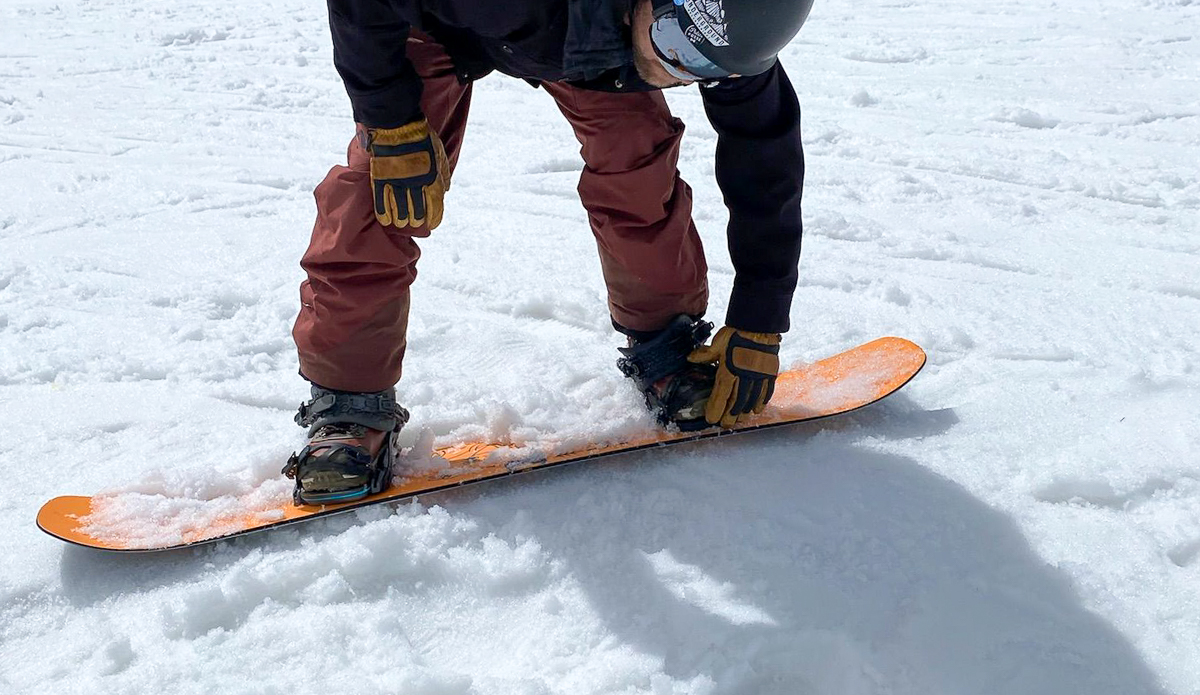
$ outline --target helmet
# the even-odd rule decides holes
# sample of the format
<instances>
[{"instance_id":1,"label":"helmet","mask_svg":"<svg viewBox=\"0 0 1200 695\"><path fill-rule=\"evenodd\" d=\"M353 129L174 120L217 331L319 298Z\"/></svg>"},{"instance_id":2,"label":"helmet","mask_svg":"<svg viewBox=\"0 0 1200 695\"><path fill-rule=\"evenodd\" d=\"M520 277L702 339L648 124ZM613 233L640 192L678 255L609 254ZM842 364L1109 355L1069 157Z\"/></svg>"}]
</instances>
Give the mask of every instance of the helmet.
<instances>
[{"instance_id":1,"label":"helmet","mask_svg":"<svg viewBox=\"0 0 1200 695\"><path fill-rule=\"evenodd\" d=\"M797 33L809 15L813 0L653 0L655 18L668 17L673 8L675 19L684 36L701 55L728 74L755 75L767 71L774 63L778 53Z\"/></svg>"}]
</instances>

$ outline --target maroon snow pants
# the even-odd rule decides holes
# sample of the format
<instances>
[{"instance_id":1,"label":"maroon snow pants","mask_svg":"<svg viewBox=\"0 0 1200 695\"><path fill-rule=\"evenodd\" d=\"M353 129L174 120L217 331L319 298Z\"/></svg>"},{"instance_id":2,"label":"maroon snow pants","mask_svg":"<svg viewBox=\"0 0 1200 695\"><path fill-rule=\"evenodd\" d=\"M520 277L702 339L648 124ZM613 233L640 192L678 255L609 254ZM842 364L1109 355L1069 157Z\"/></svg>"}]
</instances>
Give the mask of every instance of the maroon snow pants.
<instances>
[{"instance_id":1,"label":"maroon snow pants","mask_svg":"<svg viewBox=\"0 0 1200 695\"><path fill-rule=\"evenodd\" d=\"M676 169L683 124L669 112L661 92L611 93L582 90L562 83L543 83L580 140L584 169L577 188L599 248L611 316L623 327L637 331L656 331L680 313L703 314L707 303L706 265L700 240L691 218L691 191ZM309 247L301 263L309 278L301 286L301 309L293 330L303 376L322 387L346 391L381 391L393 387L400 378L406 343L410 293L419 253L415 238L429 236L429 229L384 227L375 220L367 154L354 138L348 147L348 166L335 166L316 189L317 218ZM415 35L408 40L407 55L424 81L422 111L443 140L452 170L460 154L471 97L471 86L459 84L448 54L429 37ZM453 211L447 211L443 224L454 225Z\"/></svg>"}]
</instances>

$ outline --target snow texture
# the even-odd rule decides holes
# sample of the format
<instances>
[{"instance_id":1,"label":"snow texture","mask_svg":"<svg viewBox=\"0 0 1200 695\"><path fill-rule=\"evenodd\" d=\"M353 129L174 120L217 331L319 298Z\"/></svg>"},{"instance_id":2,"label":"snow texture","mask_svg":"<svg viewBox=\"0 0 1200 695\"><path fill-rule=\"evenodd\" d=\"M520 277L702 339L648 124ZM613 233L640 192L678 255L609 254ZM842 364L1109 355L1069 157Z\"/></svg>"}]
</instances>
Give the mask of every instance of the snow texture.
<instances>
[{"instance_id":1,"label":"snow texture","mask_svg":"<svg viewBox=\"0 0 1200 695\"><path fill-rule=\"evenodd\" d=\"M1200 694L1200 92L1200 6L1193 0L819 2L801 36L782 54L805 108L807 244L783 362L810 361L882 334L904 335L927 348L931 364L900 396L840 420L622 458L444 494L198 550L148 557L111 556L65 546L35 530L34 512L50 496L107 489L211 501L279 486L279 466L303 437L290 415L305 395L289 334L313 211L311 189L341 157L352 131L348 104L333 68L323 4L290 0L6 0L0 7L0 467L9 474L0 503L0 693L397 693L427 695L591 693L853 695ZM401 400L414 414L405 442L423 447L487 436L522 446L602 438L649 425L635 392L619 377L593 242L575 192L579 148L548 96L518 81L493 76L480 83L444 226L423 244ZM723 242L724 210L712 176L713 137L694 88L668 95L689 128L679 166L696 191L696 218L709 250L715 318L733 279Z\"/></svg>"}]
</instances>

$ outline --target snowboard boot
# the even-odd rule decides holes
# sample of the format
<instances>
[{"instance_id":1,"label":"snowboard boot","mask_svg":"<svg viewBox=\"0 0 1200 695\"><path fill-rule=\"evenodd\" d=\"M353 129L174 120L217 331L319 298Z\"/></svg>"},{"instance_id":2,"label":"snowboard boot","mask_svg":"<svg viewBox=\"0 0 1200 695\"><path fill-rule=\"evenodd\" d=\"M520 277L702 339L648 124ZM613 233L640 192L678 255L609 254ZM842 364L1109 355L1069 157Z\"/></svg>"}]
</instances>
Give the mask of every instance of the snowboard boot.
<instances>
[{"instance_id":1,"label":"snowboard boot","mask_svg":"<svg viewBox=\"0 0 1200 695\"><path fill-rule=\"evenodd\" d=\"M711 323L696 320L687 315L679 315L663 330L653 334L630 336L628 348L617 348L624 355L616 363L622 373L634 381L645 396L648 408L662 426L673 424L683 431L694 431L709 427L703 414L715 380L716 368L711 364L693 364L687 361L687 356L707 339L713 328Z\"/></svg>"},{"instance_id":2,"label":"snowboard boot","mask_svg":"<svg viewBox=\"0 0 1200 695\"><path fill-rule=\"evenodd\" d=\"M382 491L390 485L392 469L397 453L397 435L408 419L408 412L396 403L394 390L372 393L352 393L329 390L312 385L312 400L301 405L295 419L298 424L309 428L309 440L301 450L290 457L282 473L296 482L293 499L297 506L350 502Z\"/></svg>"}]
</instances>

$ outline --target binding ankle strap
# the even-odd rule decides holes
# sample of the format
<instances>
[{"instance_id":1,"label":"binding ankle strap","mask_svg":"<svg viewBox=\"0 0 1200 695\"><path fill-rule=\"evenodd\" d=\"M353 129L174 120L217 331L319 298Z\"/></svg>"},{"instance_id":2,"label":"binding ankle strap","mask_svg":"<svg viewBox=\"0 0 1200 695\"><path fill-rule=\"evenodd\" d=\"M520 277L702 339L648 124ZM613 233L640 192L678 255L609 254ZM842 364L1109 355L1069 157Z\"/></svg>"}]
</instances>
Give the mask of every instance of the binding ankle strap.
<instances>
[{"instance_id":1,"label":"binding ankle strap","mask_svg":"<svg viewBox=\"0 0 1200 695\"><path fill-rule=\"evenodd\" d=\"M667 327L652 338L618 350L624 357L617 360L617 366L624 375L632 379L643 388L666 376L679 372L688 366L687 356L708 338L714 325L704 321L696 321L686 315L679 315Z\"/></svg>"},{"instance_id":2,"label":"binding ankle strap","mask_svg":"<svg viewBox=\"0 0 1200 695\"><path fill-rule=\"evenodd\" d=\"M356 393L329 390L314 384L312 388L312 399L300 406L295 418L297 425L308 427L310 436L323 425L335 423L352 423L383 431L390 431L406 424L409 417L408 412L396 403L394 388L384 392Z\"/></svg>"}]
</instances>

